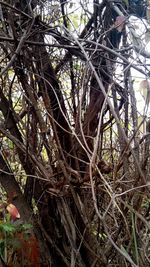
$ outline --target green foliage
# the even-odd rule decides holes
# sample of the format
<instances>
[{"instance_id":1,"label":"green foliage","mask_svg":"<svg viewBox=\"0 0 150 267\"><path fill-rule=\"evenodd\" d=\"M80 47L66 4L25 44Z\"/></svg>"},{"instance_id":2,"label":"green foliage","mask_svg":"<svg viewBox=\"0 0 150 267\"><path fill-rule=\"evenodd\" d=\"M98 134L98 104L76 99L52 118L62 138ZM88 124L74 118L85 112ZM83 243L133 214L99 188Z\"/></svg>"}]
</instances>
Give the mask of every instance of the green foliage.
<instances>
[{"instance_id":1,"label":"green foliage","mask_svg":"<svg viewBox=\"0 0 150 267\"><path fill-rule=\"evenodd\" d=\"M0 231L1 231L7 234L7 233L10 234L14 233L16 230L16 226L14 224L7 222L3 222L5 223L0 223Z\"/></svg>"},{"instance_id":2,"label":"green foliage","mask_svg":"<svg viewBox=\"0 0 150 267\"><path fill-rule=\"evenodd\" d=\"M7 261L8 256L12 255L13 251L14 253L16 249L21 249L21 246L20 235L23 236L24 241L25 240L28 240L30 231L32 229L32 225L27 223L19 223L19 224L11 222L11 219L9 214L6 214L4 218L0 222L0 256Z\"/></svg>"}]
</instances>

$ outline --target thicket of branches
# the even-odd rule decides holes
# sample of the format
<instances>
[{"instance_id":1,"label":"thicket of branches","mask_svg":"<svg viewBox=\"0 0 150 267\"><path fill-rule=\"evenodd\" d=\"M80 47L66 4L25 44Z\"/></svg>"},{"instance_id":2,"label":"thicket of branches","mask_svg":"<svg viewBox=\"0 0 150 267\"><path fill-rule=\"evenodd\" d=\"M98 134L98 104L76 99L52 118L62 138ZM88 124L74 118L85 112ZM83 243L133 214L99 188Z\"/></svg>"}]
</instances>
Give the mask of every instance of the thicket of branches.
<instances>
[{"instance_id":1,"label":"thicket of branches","mask_svg":"<svg viewBox=\"0 0 150 267\"><path fill-rule=\"evenodd\" d=\"M150 55L145 49L143 38L148 30L148 21L149 1L117 1L101 0L67 1L63 0L55 1L37 0L29 1L6 0L0 2L0 121L0 140L1 144L0 165L0 181L3 191L7 193L7 199L17 207L21 216L20 220L24 222L30 222L34 225L33 230L40 248L40 261L39 266L71 267L80 266L87 267L102 266L136 266L147 267L149 263L149 209L149 161L150 123L146 113L148 108L149 94L145 102L145 115L140 116L137 108L133 74L136 70L136 75L142 72L145 82L149 77L149 66L146 62ZM135 26L135 17L144 29L142 35L138 35ZM147 132L140 131L144 124ZM12 266L17 266L17 258ZM139 126L139 117L142 118Z\"/></svg>"}]
</instances>

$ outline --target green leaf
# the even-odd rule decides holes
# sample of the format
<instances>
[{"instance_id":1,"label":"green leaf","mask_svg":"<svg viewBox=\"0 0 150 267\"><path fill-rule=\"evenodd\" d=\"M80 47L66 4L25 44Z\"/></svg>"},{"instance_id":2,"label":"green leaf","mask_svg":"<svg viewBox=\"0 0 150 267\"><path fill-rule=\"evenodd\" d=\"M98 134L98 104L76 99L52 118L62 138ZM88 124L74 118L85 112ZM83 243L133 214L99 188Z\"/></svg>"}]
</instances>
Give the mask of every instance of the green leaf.
<instances>
[{"instance_id":1,"label":"green leaf","mask_svg":"<svg viewBox=\"0 0 150 267\"><path fill-rule=\"evenodd\" d=\"M26 230L24 231L31 229L33 226L30 224L23 224L22 226L22 230Z\"/></svg>"},{"instance_id":2,"label":"green leaf","mask_svg":"<svg viewBox=\"0 0 150 267\"><path fill-rule=\"evenodd\" d=\"M10 233L15 231L16 229L15 225L14 225L10 223L2 223L4 224L0 224L0 230L2 230L2 231Z\"/></svg>"}]
</instances>

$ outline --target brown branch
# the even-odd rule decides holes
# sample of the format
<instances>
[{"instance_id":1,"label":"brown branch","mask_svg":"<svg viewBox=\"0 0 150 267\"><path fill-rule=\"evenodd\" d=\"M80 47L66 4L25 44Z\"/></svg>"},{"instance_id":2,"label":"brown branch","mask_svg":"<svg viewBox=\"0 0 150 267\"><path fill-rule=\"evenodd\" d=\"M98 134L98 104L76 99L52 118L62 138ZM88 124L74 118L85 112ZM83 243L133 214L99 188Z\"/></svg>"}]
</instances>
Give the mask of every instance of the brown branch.
<instances>
[{"instance_id":1,"label":"brown branch","mask_svg":"<svg viewBox=\"0 0 150 267\"><path fill-rule=\"evenodd\" d=\"M31 19L33 19L33 17L32 17L26 13L19 9L7 3L5 2L7 1L3 2L5 1L0 1L0 4L6 7L6 8L14 10L16 13L20 15L21 14L25 17Z\"/></svg>"}]
</instances>

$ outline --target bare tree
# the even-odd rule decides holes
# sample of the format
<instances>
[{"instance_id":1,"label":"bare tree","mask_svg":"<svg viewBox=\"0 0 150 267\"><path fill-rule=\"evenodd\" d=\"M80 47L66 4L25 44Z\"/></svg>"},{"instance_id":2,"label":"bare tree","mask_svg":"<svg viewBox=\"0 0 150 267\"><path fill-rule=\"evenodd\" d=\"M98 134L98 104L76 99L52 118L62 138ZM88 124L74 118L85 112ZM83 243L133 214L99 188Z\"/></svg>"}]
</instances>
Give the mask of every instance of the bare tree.
<instances>
[{"instance_id":1,"label":"bare tree","mask_svg":"<svg viewBox=\"0 0 150 267\"><path fill-rule=\"evenodd\" d=\"M149 262L149 182L149 121L147 115L149 100L148 96L149 89L147 85L147 99L145 103L144 115L139 115L134 84L134 72L143 74L143 80L149 79L149 67L147 63L150 55L146 49L143 39L149 31L149 1L113 1L107 0L79 1L75 2L63 0L57 1L36 0L16 1L0 1L0 57L1 61L0 84L0 131L1 145L0 168L1 173L0 182L8 196L18 209L21 215L20 221L33 223L34 234L39 243L40 249L39 266L84 266L90 267L99 266L148 266ZM146 124L146 134L141 130L141 126ZM142 31L136 28L137 21L141 25ZM139 125L139 116L142 121Z\"/></svg>"}]
</instances>

